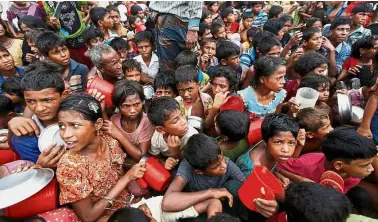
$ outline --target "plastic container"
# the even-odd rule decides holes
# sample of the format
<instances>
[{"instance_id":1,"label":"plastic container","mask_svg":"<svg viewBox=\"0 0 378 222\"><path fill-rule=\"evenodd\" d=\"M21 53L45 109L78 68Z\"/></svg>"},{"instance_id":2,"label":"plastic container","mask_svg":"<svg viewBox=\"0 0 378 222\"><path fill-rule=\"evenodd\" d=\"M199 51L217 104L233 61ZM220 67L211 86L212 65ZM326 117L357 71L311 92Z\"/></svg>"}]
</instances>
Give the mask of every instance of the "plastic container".
<instances>
[{"instance_id":1,"label":"plastic container","mask_svg":"<svg viewBox=\"0 0 378 222\"><path fill-rule=\"evenodd\" d=\"M261 126L263 119L251 119L251 121L248 136L248 141L250 146L252 146L258 142L262 139Z\"/></svg>"},{"instance_id":2,"label":"plastic container","mask_svg":"<svg viewBox=\"0 0 378 222\"><path fill-rule=\"evenodd\" d=\"M105 102L106 106L112 106L112 95L114 90L114 86L110 83L104 80L97 76L92 80L92 81L87 87L87 92L91 89L96 89L104 95L105 95Z\"/></svg>"},{"instance_id":3,"label":"plastic container","mask_svg":"<svg viewBox=\"0 0 378 222\"><path fill-rule=\"evenodd\" d=\"M244 182L240 188L238 192L239 197L242 203L249 209L253 211L257 211L254 202L255 199L258 198L269 200L273 200L276 195L284 195L284 189L279 181L266 167L262 166L255 166L251 174Z\"/></svg>"},{"instance_id":4,"label":"plastic container","mask_svg":"<svg viewBox=\"0 0 378 222\"><path fill-rule=\"evenodd\" d=\"M170 183L171 179L171 175L164 167L164 166L159 163L155 157L142 157L141 162L145 161L146 163L146 171L143 178L139 179L137 179L137 183L143 188L147 188L149 186L155 190L158 191L163 191L167 188Z\"/></svg>"},{"instance_id":5,"label":"plastic container","mask_svg":"<svg viewBox=\"0 0 378 222\"><path fill-rule=\"evenodd\" d=\"M296 101L299 106L299 109L307 108L311 107L312 108L314 107L318 99L319 93L318 91L311 88L305 87L301 87L303 88L298 89L296 96Z\"/></svg>"},{"instance_id":6,"label":"plastic container","mask_svg":"<svg viewBox=\"0 0 378 222\"><path fill-rule=\"evenodd\" d=\"M240 112L244 112L245 108L243 100L238 96L229 96L229 97L225 103L220 107L220 111L229 110L235 110Z\"/></svg>"},{"instance_id":7,"label":"plastic container","mask_svg":"<svg viewBox=\"0 0 378 222\"><path fill-rule=\"evenodd\" d=\"M1 165L12 162L13 161L15 161L19 159L18 155L11 149L8 149L4 150L0 150L0 165Z\"/></svg>"},{"instance_id":8,"label":"plastic container","mask_svg":"<svg viewBox=\"0 0 378 222\"><path fill-rule=\"evenodd\" d=\"M135 30L137 31L134 33L138 33L146 30L146 26L143 24L138 26L137 26Z\"/></svg>"}]
</instances>

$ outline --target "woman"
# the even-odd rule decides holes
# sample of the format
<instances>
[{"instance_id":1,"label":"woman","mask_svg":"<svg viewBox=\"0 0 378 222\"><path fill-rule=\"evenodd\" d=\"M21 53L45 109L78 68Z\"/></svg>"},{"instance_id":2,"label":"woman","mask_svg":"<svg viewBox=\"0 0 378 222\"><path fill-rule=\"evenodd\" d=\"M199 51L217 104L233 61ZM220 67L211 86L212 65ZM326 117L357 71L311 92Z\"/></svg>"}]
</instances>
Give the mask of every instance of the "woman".
<instances>
[{"instance_id":1,"label":"woman","mask_svg":"<svg viewBox=\"0 0 378 222\"><path fill-rule=\"evenodd\" d=\"M4 21L0 19L0 44L2 44L9 52L13 57L16 66L23 66L22 59L22 45L23 41L19 39L11 38L10 37L11 35L7 32L6 27L7 27Z\"/></svg>"},{"instance_id":2,"label":"woman","mask_svg":"<svg viewBox=\"0 0 378 222\"><path fill-rule=\"evenodd\" d=\"M244 89L237 92L244 100L247 106L248 111L253 114L260 118L265 117L268 113L280 112L282 104L286 96L286 92L283 88L285 82L286 68L283 63L283 59L279 57L266 56L259 59L256 63L254 67L255 71L255 75L251 85Z\"/></svg>"},{"instance_id":3,"label":"woman","mask_svg":"<svg viewBox=\"0 0 378 222\"><path fill-rule=\"evenodd\" d=\"M60 205L71 204L74 212L80 220L87 221L92 221L105 220L116 210L122 207L128 206L132 201L132 196L126 190L126 186L137 178L141 178L146 170L144 163L138 163L125 174L123 166L125 155L122 151L117 140L100 132L103 125L102 112L100 103L93 97L83 94L75 94L67 97L60 105L58 112L60 135L67 145L68 150L60 160L58 164L56 173L58 181L60 185Z\"/></svg>"}]
</instances>

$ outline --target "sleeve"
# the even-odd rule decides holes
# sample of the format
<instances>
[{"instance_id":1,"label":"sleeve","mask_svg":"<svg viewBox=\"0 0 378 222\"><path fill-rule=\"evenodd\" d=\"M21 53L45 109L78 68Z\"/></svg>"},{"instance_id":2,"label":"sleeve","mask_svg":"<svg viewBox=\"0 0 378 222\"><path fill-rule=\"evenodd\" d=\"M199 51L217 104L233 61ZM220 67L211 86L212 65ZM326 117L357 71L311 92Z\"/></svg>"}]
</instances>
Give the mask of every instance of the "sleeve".
<instances>
[{"instance_id":1,"label":"sleeve","mask_svg":"<svg viewBox=\"0 0 378 222\"><path fill-rule=\"evenodd\" d=\"M16 16L11 10L7 10L7 18L10 23L11 23L14 18L16 18Z\"/></svg>"},{"instance_id":2,"label":"sleeve","mask_svg":"<svg viewBox=\"0 0 378 222\"><path fill-rule=\"evenodd\" d=\"M342 71L343 67L343 62L350 56L351 52L351 47L349 45L345 44L346 45L345 49L341 51L339 57L336 61L337 63L337 68L339 74Z\"/></svg>"},{"instance_id":3,"label":"sleeve","mask_svg":"<svg viewBox=\"0 0 378 222\"><path fill-rule=\"evenodd\" d=\"M252 60L251 59L250 55L248 53L244 52L240 57L240 62L241 66L248 68L250 68Z\"/></svg>"},{"instance_id":4,"label":"sleeve","mask_svg":"<svg viewBox=\"0 0 378 222\"><path fill-rule=\"evenodd\" d=\"M292 173L297 174L304 177L309 178L310 176L308 170L310 169L306 166L309 166L309 161L307 158L307 156L302 156L299 158L291 158L285 163L279 163L276 168L276 169L279 173L280 170L286 170Z\"/></svg>"},{"instance_id":5,"label":"sleeve","mask_svg":"<svg viewBox=\"0 0 378 222\"><path fill-rule=\"evenodd\" d=\"M262 26L267 22L268 18L268 17L267 13L263 13L261 20L261 26Z\"/></svg>"},{"instance_id":6,"label":"sleeve","mask_svg":"<svg viewBox=\"0 0 378 222\"><path fill-rule=\"evenodd\" d=\"M190 31L199 31L199 25L202 14L202 9L203 1L189 1L188 3L189 11L188 9L189 14L188 29Z\"/></svg>"},{"instance_id":7,"label":"sleeve","mask_svg":"<svg viewBox=\"0 0 378 222\"><path fill-rule=\"evenodd\" d=\"M342 66L343 71L344 70L348 70L350 68L351 64L351 59L349 58L345 60Z\"/></svg>"},{"instance_id":8,"label":"sleeve","mask_svg":"<svg viewBox=\"0 0 378 222\"><path fill-rule=\"evenodd\" d=\"M192 169L188 162L184 159L180 164L176 174L176 176L180 176L184 179L186 183L189 183L192 179L192 174L191 176L192 170Z\"/></svg>"},{"instance_id":9,"label":"sleeve","mask_svg":"<svg viewBox=\"0 0 378 222\"><path fill-rule=\"evenodd\" d=\"M88 180L88 176L85 172L86 167L81 164L74 162L74 160L70 160L68 156L63 156L58 165L56 173L60 188L60 195L59 199L61 205L75 202L82 199L86 198L93 192L93 188Z\"/></svg>"},{"instance_id":10,"label":"sleeve","mask_svg":"<svg viewBox=\"0 0 378 222\"><path fill-rule=\"evenodd\" d=\"M159 137L153 134L152 138L151 139L151 145L149 151L150 154L156 156L160 154L161 152L161 148L158 146L159 142L160 141L156 141L160 138Z\"/></svg>"},{"instance_id":11,"label":"sleeve","mask_svg":"<svg viewBox=\"0 0 378 222\"><path fill-rule=\"evenodd\" d=\"M230 160L228 160L228 167L229 175L229 179L233 180L237 180L238 181L243 182L246 178L243 174L239 168L235 163Z\"/></svg>"}]
</instances>

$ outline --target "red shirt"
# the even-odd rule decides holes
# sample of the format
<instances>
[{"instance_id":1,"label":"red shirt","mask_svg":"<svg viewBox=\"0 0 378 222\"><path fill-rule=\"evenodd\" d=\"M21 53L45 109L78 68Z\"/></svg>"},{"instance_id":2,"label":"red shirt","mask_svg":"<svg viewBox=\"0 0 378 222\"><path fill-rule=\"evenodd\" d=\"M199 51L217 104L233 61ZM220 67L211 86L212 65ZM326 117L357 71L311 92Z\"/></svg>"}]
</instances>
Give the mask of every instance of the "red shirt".
<instances>
[{"instance_id":1,"label":"red shirt","mask_svg":"<svg viewBox=\"0 0 378 222\"><path fill-rule=\"evenodd\" d=\"M320 183L320 179L322 175L326 170L324 165L326 160L324 153L309 153L303 155L298 158L290 158L286 163L282 163L278 164L276 169L278 172L283 169L311 180L317 183ZM352 188L358 185L361 180L360 178L353 177L349 177L344 180L344 193L346 193Z\"/></svg>"},{"instance_id":2,"label":"red shirt","mask_svg":"<svg viewBox=\"0 0 378 222\"><path fill-rule=\"evenodd\" d=\"M237 22L233 22L230 27L225 27L226 32L229 31L232 33L238 33L239 25Z\"/></svg>"}]
</instances>

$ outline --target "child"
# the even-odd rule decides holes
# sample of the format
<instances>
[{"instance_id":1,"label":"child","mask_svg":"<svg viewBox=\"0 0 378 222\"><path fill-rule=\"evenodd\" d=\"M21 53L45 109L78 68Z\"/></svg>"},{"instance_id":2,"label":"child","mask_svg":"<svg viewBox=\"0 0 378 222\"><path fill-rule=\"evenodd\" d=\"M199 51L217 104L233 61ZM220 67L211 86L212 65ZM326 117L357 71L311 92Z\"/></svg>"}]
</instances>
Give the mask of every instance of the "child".
<instances>
[{"instance_id":1,"label":"child","mask_svg":"<svg viewBox=\"0 0 378 222\"><path fill-rule=\"evenodd\" d=\"M109 44L117 53L121 61L121 62L128 58L128 42L124 39L120 37L114 37Z\"/></svg>"},{"instance_id":2,"label":"child","mask_svg":"<svg viewBox=\"0 0 378 222\"><path fill-rule=\"evenodd\" d=\"M274 34L276 38L280 41L282 40L284 33L284 26L282 22L277 19L269 19L264 25L264 31L268 31Z\"/></svg>"},{"instance_id":3,"label":"child","mask_svg":"<svg viewBox=\"0 0 378 222\"><path fill-rule=\"evenodd\" d=\"M235 22L235 18L233 12L233 8L231 7L226 7L221 10L220 15L222 19L224 24L225 24L225 29L226 33L237 33L239 28L239 26L237 22Z\"/></svg>"},{"instance_id":4,"label":"child","mask_svg":"<svg viewBox=\"0 0 378 222\"><path fill-rule=\"evenodd\" d=\"M120 19L120 14L119 10L116 6L112 5L109 5L105 8L108 10L110 18L113 22L113 26L110 30L114 33L121 37L122 36L126 36L127 32L126 28L122 26Z\"/></svg>"},{"instance_id":5,"label":"child","mask_svg":"<svg viewBox=\"0 0 378 222\"><path fill-rule=\"evenodd\" d=\"M359 39L363 37L367 37L371 35L371 30L369 29L364 28L363 26L365 23L367 18L370 14L371 10L367 4L363 3L356 5L353 9L351 14L352 18L351 28L346 42L351 46Z\"/></svg>"},{"instance_id":6,"label":"child","mask_svg":"<svg viewBox=\"0 0 378 222\"><path fill-rule=\"evenodd\" d=\"M127 59L122 62L122 69L126 80L132 80L138 82L138 83L141 82L141 68L140 63L133 59Z\"/></svg>"},{"instance_id":7,"label":"child","mask_svg":"<svg viewBox=\"0 0 378 222\"><path fill-rule=\"evenodd\" d=\"M303 48L305 53L307 53L309 51L313 50L317 51L321 49L322 45L323 38L322 34L320 30L316 28L308 28L303 31L303 38L302 36L303 44Z\"/></svg>"},{"instance_id":8,"label":"child","mask_svg":"<svg viewBox=\"0 0 378 222\"><path fill-rule=\"evenodd\" d=\"M209 26L210 27L213 21L210 11L205 7L203 7L202 10L202 15L200 20L200 24L204 24Z\"/></svg>"},{"instance_id":9,"label":"child","mask_svg":"<svg viewBox=\"0 0 378 222\"><path fill-rule=\"evenodd\" d=\"M278 39L269 37L263 37L257 46L258 57L269 56L276 56L276 57L280 56L281 48L281 44Z\"/></svg>"},{"instance_id":10,"label":"child","mask_svg":"<svg viewBox=\"0 0 378 222\"><path fill-rule=\"evenodd\" d=\"M214 39L218 40L219 39L226 39L226 33L224 25L220 23L215 23L213 22L211 26L211 34L213 35Z\"/></svg>"},{"instance_id":11,"label":"child","mask_svg":"<svg viewBox=\"0 0 378 222\"><path fill-rule=\"evenodd\" d=\"M201 70L206 72L207 71L209 67L218 65L218 61L216 57L215 58L216 50L216 40L215 40L211 38L206 38L202 40L200 44L201 50L201 55L199 58L199 62L200 68Z\"/></svg>"},{"instance_id":12,"label":"child","mask_svg":"<svg viewBox=\"0 0 378 222\"><path fill-rule=\"evenodd\" d=\"M208 94L214 99L216 94L221 93L228 93L226 92L234 93L237 82L235 71L231 68L227 66L219 66L215 71L211 77L210 82L211 90Z\"/></svg>"},{"instance_id":13,"label":"child","mask_svg":"<svg viewBox=\"0 0 378 222\"><path fill-rule=\"evenodd\" d=\"M280 6L276 5L272 5L272 6L269 11L268 16L269 19L279 19L283 14L283 8Z\"/></svg>"},{"instance_id":14,"label":"child","mask_svg":"<svg viewBox=\"0 0 378 222\"><path fill-rule=\"evenodd\" d=\"M8 97L4 95L0 95L0 129L7 129L8 127L8 123L11 119L17 115L14 111L14 107L12 102ZM0 134L0 150L4 149L8 149L10 148L7 140L7 133L3 134Z\"/></svg>"},{"instance_id":15,"label":"child","mask_svg":"<svg viewBox=\"0 0 378 222\"><path fill-rule=\"evenodd\" d=\"M246 12L252 12L253 16L253 18L252 27L256 27L262 29L264 25L267 21L268 19L268 15L263 10L264 2L258 1L254 1L256 2L250 2L249 5L251 8L246 10Z\"/></svg>"},{"instance_id":16,"label":"child","mask_svg":"<svg viewBox=\"0 0 378 222\"><path fill-rule=\"evenodd\" d=\"M110 17L110 14L105 8L101 7L96 7L91 9L89 14L92 24L100 30L104 35L105 44L109 44L110 42L113 38L118 36L117 34L112 32L111 30L113 27L113 21Z\"/></svg>"},{"instance_id":17,"label":"child","mask_svg":"<svg viewBox=\"0 0 378 222\"><path fill-rule=\"evenodd\" d=\"M88 71L88 67L84 65L77 62L70 58L70 52L66 44L65 40L53 32L49 31L46 31L37 36L36 45L40 53L47 59L55 63L64 67L64 71L62 74L63 79L69 84L71 92L80 92L86 90L86 78Z\"/></svg>"},{"instance_id":18,"label":"child","mask_svg":"<svg viewBox=\"0 0 378 222\"><path fill-rule=\"evenodd\" d=\"M112 97L113 103L119 110L120 114L115 114L111 116L110 121L106 120L105 119L104 126L110 130L106 132L114 138L118 140L124 151L137 162L145 155L146 155L151 144L151 140L154 130L154 128L146 115L143 111L143 109L145 98L142 85L134 81L124 80L120 80L115 85Z\"/></svg>"},{"instance_id":19,"label":"child","mask_svg":"<svg viewBox=\"0 0 378 222\"><path fill-rule=\"evenodd\" d=\"M203 23L201 23L199 24L199 28L198 35L199 41L201 41L206 38L211 38L213 37L211 33L211 26L207 24Z\"/></svg>"},{"instance_id":20,"label":"child","mask_svg":"<svg viewBox=\"0 0 378 222\"><path fill-rule=\"evenodd\" d=\"M19 76L12 76L6 79L5 79L2 87L6 96L11 99L15 109L13 110L17 113L23 113L26 105L24 97L22 92L21 83L22 78Z\"/></svg>"},{"instance_id":21,"label":"child","mask_svg":"<svg viewBox=\"0 0 378 222\"><path fill-rule=\"evenodd\" d=\"M158 98L163 96L167 96L173 98L175 98L178 94L177 88L176 85L175 80L172 74L168 73L158 73L155 78L154 81L154 85L155 97Z\"/></svg>"},{"instance_id":22,"label":"child","mask_svg":"<svg viewBox=\"0 0 378 222\"><path fill-rule=\"evenodd\" d=\"M244 12L242 15L242 26L243 28L240 33L241 37L241 41L243 44L241 45L245 45L244 44L252 41L253 40L249 40L248 36L248 32L252 27L253 17L252 13ZM254 28L254 30L257 30L257 28ZM249 47L246 48L249 49ZM245 50L247 49L242 49Z\"/></svg>"},{"instance_id":23,"label":"child","mask_svg":"<svg viewBox=\"0 0 378 222\"><path fill-rule=\"evenodd\" d=\"M320 147L321 143L325 136L333 130L330 120L329 116L324 112L320 110L313 108L304 108L297 113L295 118L298 123L299 127L305 129L306 133L306 141L305 145L302 149L301 155L310 152L320 151Z\"/></svg>"},{"instance_id":24,"label":"child","mask_svg":"<svg viewBox=\"0 0 378 222\"><path fill-rule=\"evenodd\" d=\"M24 73L23 72L23 68L21 67L15 66L13 57L12 56L9 52L4 46L0 44L0 57L1 61L0 66L0 86L3 85L4 79L5 79L11 76L20 76L22 77ZM1 87L0 89L0 94L4 93L3 92L3 90Z\"/></svg>"},{"instance_id":25,"label":"child","mask_svg":"<svg viewBox=\"0 0 378 222\"><path fill-rule=\"evenodd\" d=\"M141 19L143 20L145 17L145 15L142 7L138 5L133 5L132 7L131 5L130 11L132 16L137 16Z\"/></svg>"},{"instance_id":26,"label":"child","mask_svg":"<svg viewBox=\"0 0 378 222\"><path fill-rule=\"evenodd\" d=\"M220 5L218 1L207 1L209 2L205 2L205 3L207 7L210 12L210 16L211 16L213 22L215 20L220 21L221 19L219 15L219 7Z\"/></svg>"},{"instance_id":27,"label":"child","mask_svg":"<svg viewBox=\"0 0 378 222\"><path fill-rule=\"evenodd\" d=\"M85 53L84 55L89 58L89 50L93 48L95 46L99 44L103 44L104 42L104 34L97 28L93 26L90 26L90 27L84 30L82 35L84 42L85 45L88 49Z\"/></svg>"},{"instance_id":28,"label":"child","mask_svg":"<svg viewBox=\"0 0 378 222\"><path fill-rule=\"evenodd\" d=\"M134 39L139 55L133 58L140 63L142 70L143 73L147 74L151 81L154 79L159 70L159 60L157 56L153 51L154 40L152 35L151 32L147 31L143 31L136 34Z\"/></svg>"},{"instance_id":29,"label":"child","mask_svg":"<svg viewBox=\"0 0 378 222\"><path fill-rule=\"evenodd\" d=\"M216 117L215 124L215 128L217 132L218 136L216 140L219 147L222 151L223 155L229 158L234 162L243 154L249 149L249 145L246 139L249 131L250 121L248 114L233 110L226 110L220 112Z\"/></svg>"},{"instance_id":30,"label":"child","mask_svg":"<svg viewBox=\"0 0 378 222\"><path fill-rule=\"evenodd\" d=\"M180 107L178 103L175 99L168 97L159 97L161 98L156 98L151 101L151 104L147 114L149 119L155 127L155 131L152 137L151 142L151 146L149 150L150 154L155 156L161 154L166 157L173 157L175 159L182 159L181 152L190 137L194 134L199 133L193 127L189 126L186 118L181 111Z\"/></svg>"}]
</instances>

